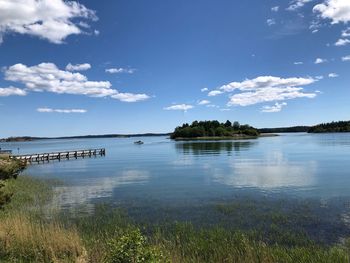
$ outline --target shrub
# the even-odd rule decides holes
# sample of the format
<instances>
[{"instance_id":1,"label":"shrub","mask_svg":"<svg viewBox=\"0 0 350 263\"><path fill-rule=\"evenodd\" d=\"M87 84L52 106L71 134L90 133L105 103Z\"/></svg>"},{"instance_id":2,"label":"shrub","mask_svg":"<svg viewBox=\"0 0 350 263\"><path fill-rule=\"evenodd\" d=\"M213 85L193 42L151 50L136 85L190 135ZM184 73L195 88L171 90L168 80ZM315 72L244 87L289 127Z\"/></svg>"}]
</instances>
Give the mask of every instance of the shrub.
<instances>
[{"instance_id":1,"label":"shrub","mask_svg":"<svg viewBox=\"0 0 350 263\"><path fill-rule=\"evenodd\" d=\"M132 229L125 234L119 238L112 239L108 243L108 253L105 263L140 263L144 262L151 263L160 263L167 262L163 256L160 250L155 247L151 246L147 244L147 239L141 233L139 229Z\"/></svg>"},{"instance_id":2,"label":"shrub","mask_svg":"<svg viewBox=\"0 0 350 263\"><path fill-rule=\"evenodd\" d=\"M0 180L3 180L11 178L16 178L18 174L24 167L21 163L21 162L13 160L1 158L0 161Z\"/></svg>"}]
</instances>

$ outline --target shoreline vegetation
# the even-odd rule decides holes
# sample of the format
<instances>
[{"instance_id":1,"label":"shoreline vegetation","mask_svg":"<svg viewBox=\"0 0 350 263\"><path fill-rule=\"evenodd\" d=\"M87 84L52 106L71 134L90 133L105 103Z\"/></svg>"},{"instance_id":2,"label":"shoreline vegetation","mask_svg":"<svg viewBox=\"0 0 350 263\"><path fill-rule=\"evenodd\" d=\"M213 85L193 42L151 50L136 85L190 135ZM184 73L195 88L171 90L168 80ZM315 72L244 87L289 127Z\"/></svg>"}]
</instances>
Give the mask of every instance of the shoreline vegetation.
<instances>
[{"instance_id":1,"label":"shoreline vegetation","mask_svg":"<svg viewBox=\"0 0 350 263\"><path fill-rule=\"evenodd\" d=\"M340 121L338 122L324 123L311 127L308 131L308 133L339 133L350 132L350 121Z\"/></svg>"},{"instance_id":2,"label":"shoreline vegetation","mask_svg":"<svg viewBox=\"0 0 350 263\"><path fill-rule=\"evenodd\" d=\"M0 191L12 197L0 208L0 262L90 262L121 263L150 262L155 263L176 262L260 262L264 263L281 262L349 262L350 243L347 241L342 244L325 245L316 243L302 232L287 232L280 228L292 219L285 216L276 211L261 215L266 221L272 220L268 234L261 233L258 228L249 230L230 228L219 225L204 227L196 226L189 222L170 222L162 224L139 224L129 218L127 214L122 210L105 205L96 206L93 214L75 217L48 207L49 203L56 198L53 188L54 182L22 175L15 179L17 172L22 168L19 163L6 159L1 163L0 170L6 175L1 182L3 186ZM254 204L250 202L229 203L216 206L217 211L229 217L240 215L240 211L254 211ZM309 214L304 212L298 212L304 215L297 220L302 219L314 224Z\"/></svg>"}]
</instances>

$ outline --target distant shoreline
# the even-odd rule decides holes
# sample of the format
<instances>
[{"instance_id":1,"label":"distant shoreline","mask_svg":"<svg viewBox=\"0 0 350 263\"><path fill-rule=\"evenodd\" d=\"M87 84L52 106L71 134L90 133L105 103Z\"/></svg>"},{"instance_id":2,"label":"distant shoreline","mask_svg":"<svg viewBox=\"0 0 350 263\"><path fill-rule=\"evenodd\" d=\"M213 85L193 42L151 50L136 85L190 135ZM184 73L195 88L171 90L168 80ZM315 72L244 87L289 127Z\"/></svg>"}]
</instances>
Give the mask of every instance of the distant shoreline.
<instances>
[{"instance_id":1,"label":"distant shoreline","mask_svg":"<svg viewBox=\"0 0 350 263\"><path fill-rule=\"evenodd\" d=\"M172 134L170 133L145 133L143 134L115 134L95 135L90 135L74 136L54 137L32 137L28 136L16 137L12 137L0 139L0 142L24 142L40 140L52 140L57 139L55 140L66 139L86 139L107 138L122 138L143 137L150 137L165 136L169 136Z\"/></svg>"}]
</instances>

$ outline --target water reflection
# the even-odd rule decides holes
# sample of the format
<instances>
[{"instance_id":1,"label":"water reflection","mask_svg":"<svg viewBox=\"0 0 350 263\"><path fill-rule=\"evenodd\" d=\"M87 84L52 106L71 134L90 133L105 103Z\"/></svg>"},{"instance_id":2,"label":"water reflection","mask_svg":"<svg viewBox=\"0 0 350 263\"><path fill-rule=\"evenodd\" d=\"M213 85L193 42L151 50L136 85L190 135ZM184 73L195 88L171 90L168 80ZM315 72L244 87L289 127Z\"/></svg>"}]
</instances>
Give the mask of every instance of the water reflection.
<instances>
[{"instance_id":1,"label":"water reflection","mask_svg":"<svg viewBox=\"0 0 350 263\"><path fill-rule=\"evenodd\" d=\"M143 184L147 183L150 177L149 172L145 171L135 170L126 170L114 176L110 177L94 178L89 178L88 180L84 180L79 181L79 185L66 185L54 187L58 197L55 200L55 206L58 207L71 207L71 206L84 204L87 205L92 200L98 198L104 198L111 197L113 192L115 188L127 185L136 184Z\"/></svg>"},{"instance_id":2,"label":"water reflection","mask_svg":"<svg viewBox=\"0 0 350 263\"><path fill-rule=\"evenodd\" d=\"M284 156L282 152L276 152L273 154L268 154L267 158L259 159L238 160L230 164L229 170L219 168L215 168L213 172L214 181L227 185L235 187L249 187L265 189L269 189L287 187L295 187L302 188L315 185L316 181L317 164L315 161L311 161L299 163L290 161Z\"/></svg>"},{"instance_id":3,"label":"water reflection","mask_svg":"<svg viewBox=\"0 0 350 263\"><path fill-rule=\"evenodd\" d=\"M237 152L247 150L254 145L257 144L257 141L202 141L196 142L193 141L189 142L179 142L175 144L176 149L177 151L186 155L217 155L225 151L229 156L233 152Z\"/></svg>"}]
</instances>

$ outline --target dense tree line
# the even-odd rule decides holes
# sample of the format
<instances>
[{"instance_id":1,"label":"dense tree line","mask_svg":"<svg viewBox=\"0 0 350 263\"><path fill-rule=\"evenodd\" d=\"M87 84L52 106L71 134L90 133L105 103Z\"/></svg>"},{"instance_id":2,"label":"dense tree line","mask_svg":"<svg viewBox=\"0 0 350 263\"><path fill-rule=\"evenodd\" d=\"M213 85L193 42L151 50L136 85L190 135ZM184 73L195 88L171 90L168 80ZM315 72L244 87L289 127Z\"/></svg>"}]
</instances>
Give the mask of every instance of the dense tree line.
<instances>
[{"instance_id":1,"label":"dense tree line","mask_svg":"<svg viewBox=\"0 0 350 263\"><path fill-rule=\"evenodd\" d=\"M308 132L310 128L309 126L292 126L294 127L289 127L271 128L265 128L259 129L259 132L262 133L280 133L297 132Z\"/></svg>"},{"instance_id":2,"label":"dense tree line","mask_svg":"<svg viewBox=\"0 0 350 263\"><path fill-rule=\"evenodd\" d=\"M312 127L307 131L310 133L319 133L338 132L350 132L350 121L337 121L339 122L323 123Z\"/></svg>"},{"instance_id":3,"label":"dense tree line","mask_svg":"<svg viewBox=\"0 0 350 263\"><path fill-rule=\"evenodd\" d=\"M181 138L185 138L208 137L233 137L241 135L252 136L258 136L259 134L258 130L248 125L242 125L238 122L231 123L228 119L225 123L219 123L221 122L214 120L216 121L195 121L190 124L185 123L181 126L177 127L171 136L172 139Z\"/></svg>"}]
</instances>

